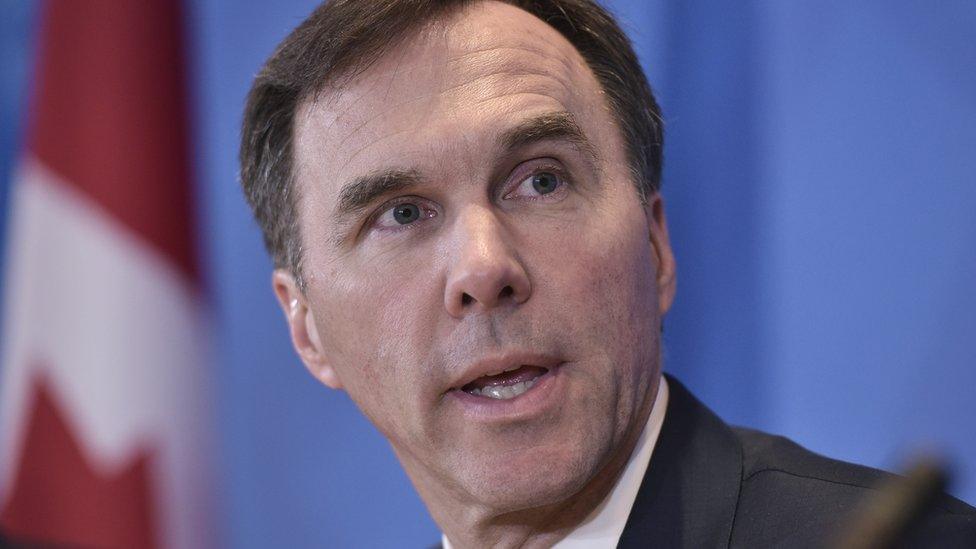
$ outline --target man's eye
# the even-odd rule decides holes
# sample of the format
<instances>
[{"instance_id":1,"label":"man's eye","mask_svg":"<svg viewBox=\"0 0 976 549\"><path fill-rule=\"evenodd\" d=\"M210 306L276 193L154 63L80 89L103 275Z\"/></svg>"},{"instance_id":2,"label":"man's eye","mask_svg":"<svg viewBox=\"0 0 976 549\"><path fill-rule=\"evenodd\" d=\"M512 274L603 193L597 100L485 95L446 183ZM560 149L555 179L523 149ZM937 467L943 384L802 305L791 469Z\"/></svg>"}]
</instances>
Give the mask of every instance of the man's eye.
<instances>
[{"instance_id":1,"label":"man's eye","mask_svg":"<svg viewBox=\"0 0 976 549\"><path fill-rule=\"evenodd\" d=\"M375 225L381 229L396 229L413 223L423 218L431 218L436 216L436 210L419 203L409 202L404 202L393 206L382 212L380 216L376 218Z\"/></svg>"},{"instance_id":2,"label":"man's eye","mask_svg":"<svg viewBox=\"0 0 976 549\"><path fill-rule=\"evenodd\" d=\"M551 172L539 172L529 176L522 180L518 186L508 197L524 197L543 196L557 191L564 183L561 177Z\"/></svg>"},{"instance_id":3,"label":"man's eye","mask_svg":"<svg viewBox=\"0 0 976 549\"><path fill-rule=\"evenodd\" d=\"M395 221L400 224L403 225L410 223L420 218L420 208L416 204L403 204L396 206L392 209L392 214Z\"/></svg>"},{"instance_id":4,"label":"man's eye","mask_svg":"<svg viewBox=\"0 0 976 549\"><path fill-rule=\"evenodd\" d=\"M554 174L546 172L542 172L531 177L531 183L535 191L542 195L548 194L554 191L559 186L559 178Z\"/></svg>"}]
</instances>

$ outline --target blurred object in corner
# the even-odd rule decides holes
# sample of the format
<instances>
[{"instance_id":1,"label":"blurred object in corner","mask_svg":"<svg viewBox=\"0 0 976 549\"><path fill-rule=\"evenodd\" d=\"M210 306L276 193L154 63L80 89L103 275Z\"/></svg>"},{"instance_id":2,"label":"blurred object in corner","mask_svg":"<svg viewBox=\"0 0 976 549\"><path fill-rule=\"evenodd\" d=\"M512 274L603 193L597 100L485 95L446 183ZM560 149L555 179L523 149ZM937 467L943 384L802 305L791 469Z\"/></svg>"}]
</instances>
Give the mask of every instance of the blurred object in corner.
<instances>
[{"instance_id":1,"label":"blurred object in corner","mask_svg":"<svg viewBox=\"0 0 976 549\"><path fill-rule=\"evenodd\" d=\"M912 534L913 529L931 510L948 486L949 474L942 460L931 456L918 458L908 469L903 477L892 477L867 499L840 535L836 546L840 549L882 549L892 547L901 547L904 539Z\"/></svg>"}]
</instances>

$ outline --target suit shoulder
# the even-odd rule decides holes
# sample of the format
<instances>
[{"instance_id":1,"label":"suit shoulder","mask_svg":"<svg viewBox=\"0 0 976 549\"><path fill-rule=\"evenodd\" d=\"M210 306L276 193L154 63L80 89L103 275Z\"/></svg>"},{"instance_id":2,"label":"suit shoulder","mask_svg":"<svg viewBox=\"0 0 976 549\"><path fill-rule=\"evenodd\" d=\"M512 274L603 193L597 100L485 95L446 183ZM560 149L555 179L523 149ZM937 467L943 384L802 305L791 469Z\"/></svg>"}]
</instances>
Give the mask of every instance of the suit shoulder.
<instances>
[{"instance_id":1,"label":"suit shoulder","mask_svg":"<svg viewBox=\"0 0 976 549\"><path fill-rule=\"evenodd\" d=\"M739 439L743 452L743 484L757 481L761 482L777 475L806 479L814 482L851 488L853 492L873 491L879 484L896 476L889 472L826 457L806 449L788 438L741 427L734 427L733 430ZM976 508L948 495L936 504L946 512L952 514L976 514Z\"/></svg>"},{"instance_id":2,"label":"suit shoulder","mask_svg":"<svg viewBox=\"0 0 976 549\"><path fill-rule=\"evenodd\" d=\"M741 427L734 427L733 430L739 439L743 452L743 482L762 480L764 476L779 474L859 488L870 489L892 476L889 472L828 458L810 451L787 438Z\"/></svg>"},{"instance_id":3,"label":"suit shoulder","mask_svg":"<svg viewBox=\"0 0 976 549\"><path fill-rule=\"evenodd\" d=\"M810 532L837 532L849 517L856 513L861 502L886 480L893 479L894 475L880 470L828 458L807 450L789 439L743 428L735 427L734 431L741 444L743 459L742 482L735 522L735 538L748 544L769 545L796 543L800 538L809 541ZM951 496L943 495L935 504L932 514L926 518L923 530L927 532L949 529L966 533L968 539L976 539L976 510Z\"/></svg>"}]
</instances>

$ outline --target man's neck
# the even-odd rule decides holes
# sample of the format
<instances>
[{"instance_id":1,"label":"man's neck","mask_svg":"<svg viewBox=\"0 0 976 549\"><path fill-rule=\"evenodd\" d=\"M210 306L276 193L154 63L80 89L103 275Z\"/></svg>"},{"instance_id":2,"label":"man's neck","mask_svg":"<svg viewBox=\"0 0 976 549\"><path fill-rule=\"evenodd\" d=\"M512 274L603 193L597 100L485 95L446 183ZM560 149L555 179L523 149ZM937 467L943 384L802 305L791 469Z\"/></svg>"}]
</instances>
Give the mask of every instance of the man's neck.
<instances>
[{"instance_id":1,"label":"man's neck","mask_svg":"<svg viewBox=\"0 0 976 549\"><path fill-rule=\"evenodd\" d=\"M654 403L662 394L663 376L659 376L654 395L638 414L637 427L628 434L621 449L581 491L564 501L551 505L505 513L496 513L491 510L469 506L459 503L451 505L438 505L434 502L444 503L444 499L424 497L435 520L445 533L445 547L456 549L471 547L551 547L582 525L593 520L607 500L635 452L635 448L649 420ZM628 513L633 501L635 492L626 496Z\"/></svg>"}]
</instances>

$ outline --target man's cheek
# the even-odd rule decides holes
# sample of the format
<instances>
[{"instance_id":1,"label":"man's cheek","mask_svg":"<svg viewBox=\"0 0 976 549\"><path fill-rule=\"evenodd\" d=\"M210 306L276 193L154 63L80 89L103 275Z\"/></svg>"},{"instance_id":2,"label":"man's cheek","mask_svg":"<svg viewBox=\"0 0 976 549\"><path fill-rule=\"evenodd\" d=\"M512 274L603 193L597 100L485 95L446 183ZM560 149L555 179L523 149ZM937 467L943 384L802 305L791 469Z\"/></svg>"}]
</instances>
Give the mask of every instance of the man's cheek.
<instances>
[{"instance_id":1,"label":"man's cheek","mask_svg":"<svg viewBox=\"0 0 976 549\"><path fill-rule=\"evenodd\" d=\"M370 321L369 315L351 313L363 310L363 304L357 305L340 302L334 302L330 307L332 314L326 316L327 320L320 329L327 360L337 372L346 390L355 401L364 400L369 393L368 388L382 381L378 373L377 342L380 330L375 321Z\"/></svg>"},{"instance_id":2,"label":"man's cheek","mask_svg":"<svg viewBox=\"0 0 976 549\"><path fill-rule=\"evenodd\" d=\"M323 307L328 313L328 322L337 348L351 350L374 350L385 341L402 334L391 332L399 329L403 326L411 308L407 302L409 294L402 291L389 276L381 272L373 272L356 277L356 282L336 283L327 304Z\"/></svg>"},{"instance_id":3,"label":"man's cheek","mask_svg":"<svg viewBox=\"0 0 976 549\"><path fill-rule=\"evenodd\" d=\"M581 254L577 266L579 294L577 298L588 319L588 328L605 341L632 340L643 335L643 331L653 321L652 314L656 309L657 295L650 258L641 242L626 238L616 241L618 245L588 250L587 254ZM614 347L626 349L631 347L626 343Z\"/></svg>"}]
</instances>

